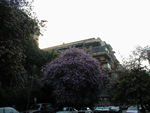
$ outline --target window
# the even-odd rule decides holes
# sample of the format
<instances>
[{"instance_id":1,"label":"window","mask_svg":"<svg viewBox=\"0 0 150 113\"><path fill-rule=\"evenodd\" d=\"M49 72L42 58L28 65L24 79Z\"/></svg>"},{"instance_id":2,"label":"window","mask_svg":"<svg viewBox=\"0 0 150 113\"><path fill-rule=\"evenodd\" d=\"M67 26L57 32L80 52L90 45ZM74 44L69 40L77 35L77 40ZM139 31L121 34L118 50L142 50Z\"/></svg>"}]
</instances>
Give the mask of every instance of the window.
<instances>
[{"instance_id":1,"label":"window","mask_svg":"<svg viewBox=\"0 0 150 113\"><path fill-rule=\"evenodd\" d=\"M102 61L106 60L105 59L104 55L103 57L102 55L99 59Z\"/></svg>"},{"instance_id":2,"label":"window","mask_svg":"<svg viewBox=\"0 0 150 113\"><path fill-rule=\"evenodd\" d=\"M111 69L111 65L108 63L107 63L103 65L104 68Z\"/></svg>"},{"instance_id":3,"label":"window","mask_svg":"<svg viewBox=\"0 0 150 113\"><path fill-rule=\"evenodd\" d=\"M108 54L109 52L109 51L106 47L105 50Z\"/></svg>"},{"instance_id":4,"label":"window","mask_svg":"<svg viewBox=\"0 0 150 113\"><path fill-rule=\"evenodd\" d=\"M91 47L101 46L100 43L101 42L87 42L89 43L85 43L85 47L88 47L93 46Z\"/></svg>"},{"instance_id":5,"label":"window","mask_svg":"<svg viewBox=\"0 0 150 113\"><path fill-rule=\"evenodd\" d=\"M83 47L83 43L79 43L79 44L74 45L74 47L78 48L82 48Z\"/></svg>"}]
</instances>

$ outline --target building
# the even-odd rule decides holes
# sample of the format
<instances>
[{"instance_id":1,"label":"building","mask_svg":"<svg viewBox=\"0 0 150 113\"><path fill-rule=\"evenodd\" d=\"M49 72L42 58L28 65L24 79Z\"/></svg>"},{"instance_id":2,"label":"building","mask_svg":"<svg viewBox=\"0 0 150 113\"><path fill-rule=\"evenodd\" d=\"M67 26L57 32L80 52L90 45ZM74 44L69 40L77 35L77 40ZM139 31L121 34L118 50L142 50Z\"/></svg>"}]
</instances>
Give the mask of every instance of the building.
<instances>
[{"instance_id":1,"label":"building","mask_svg":"<svg viewBox=\"0 0 150 113\"><path fill-rule=\"evenodd\" d=\"M92 38L84 40L68 43L64 44L64 43L61 45L50 47L43 50L49 51L52 50L57 50L58 54L59 53L67 49L75 47L76 48L82 49L86 51L87 53L91 54L94 58L98 59L101 64L103 68L110 70L113 70L117 68L117 64L119 63L114 54L115 53L112 48L110 44L108 44L104 41L103 41L99 38Z\"/></svg>"}]
</instances>

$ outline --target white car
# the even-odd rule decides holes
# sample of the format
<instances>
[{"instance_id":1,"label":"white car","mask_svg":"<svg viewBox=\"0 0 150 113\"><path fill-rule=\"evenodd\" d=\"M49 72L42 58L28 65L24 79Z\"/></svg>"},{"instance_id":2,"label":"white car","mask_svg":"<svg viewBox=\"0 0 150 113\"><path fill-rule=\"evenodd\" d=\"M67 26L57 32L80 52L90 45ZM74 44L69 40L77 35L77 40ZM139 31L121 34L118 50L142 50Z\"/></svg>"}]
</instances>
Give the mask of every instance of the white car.
<instances>
[{"instance_id":1,"label":"white car","mask_svg":"<svg viewBox=\"0 0 150 113\"><path fill-rule=\"evenodd\" d=\"M110 111L110 107L106 106L102 107L96 107L94 108L94 112L96 113L109 112Z\"/></svg>"},{"instance_id":2,"label":"white car","mask_svg":"<svg viewBox=\"0 0 150 113\"><path fill-rule=\"evenodd\" d=\"M139 111L137 107L135 106L132 106L128 107L128 108L126 112L127 113L139 113Z\"/></svg>"},{"instance_id":3,"label":"white car","mask_svg":"<svg viewBox=\"0 0 150 113\"><path fill-rule=\"evenodd\" d=\"M0 109L0 113L21 113L15 109L11 107L3 107L1 108Z\"/></svg>"},{"instance_id":4,"label":"white car","mask_svg":"<svg viewBox=\"0 0 150 113\"><path fill-rule=\"evenodd\" d=\"M119 106L110 106L110 110L111 112L115 112L119 113L121 111Z\"/></svg>"}]
</instances>

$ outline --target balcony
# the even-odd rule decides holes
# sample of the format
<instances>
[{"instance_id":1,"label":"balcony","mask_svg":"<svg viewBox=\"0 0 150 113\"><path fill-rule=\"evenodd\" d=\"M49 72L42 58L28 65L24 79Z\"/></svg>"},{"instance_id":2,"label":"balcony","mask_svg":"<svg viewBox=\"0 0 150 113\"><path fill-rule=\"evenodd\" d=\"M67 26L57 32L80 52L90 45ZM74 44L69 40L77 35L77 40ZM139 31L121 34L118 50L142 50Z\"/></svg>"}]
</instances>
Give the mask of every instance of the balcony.
<instances>
[{"instance_id":1,"label":"balcony","mask_svg":"<svg viewBox=\"0 0 150 113\"><path fill-rule=\"evenodd\" d=\"M105 47L100 47L102 46L98 47L93 47L91 51L91 53L93 56L94 57L104 56L105 57L108 59L110 59L112 57L108 54L110 54L108 49Z\"/></svg>"}]
</instances>

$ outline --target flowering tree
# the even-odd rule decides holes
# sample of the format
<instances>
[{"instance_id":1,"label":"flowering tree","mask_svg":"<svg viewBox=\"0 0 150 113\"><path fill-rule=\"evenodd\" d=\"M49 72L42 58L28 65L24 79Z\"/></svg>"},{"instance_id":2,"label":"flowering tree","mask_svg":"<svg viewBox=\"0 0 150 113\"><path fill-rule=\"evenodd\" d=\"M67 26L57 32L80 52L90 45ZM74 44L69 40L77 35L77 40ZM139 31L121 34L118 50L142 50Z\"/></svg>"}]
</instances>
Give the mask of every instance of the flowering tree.
<instances>
[{"instance_id":1,"label":"flowering tree","mask_svg":"<svg viewBox=\"0 0 150 113\"><path fill-rule=\"evenodd\" d=\"M98 101L98 95L99 95L102 84L103 77L102 70L101 70L99 62L95 59L89 55L87 54L82 50L76 48L72 48L63 52L60 57L47 64L44 69L45 69L44 73L45 75L43 80L44 86L44 87L48 87L46 91L48 92L52 92L52 97L56 99L55 100L56 104L62 106L83 106L92 105L96 102Z\"/></svg>"}]
</instances>

